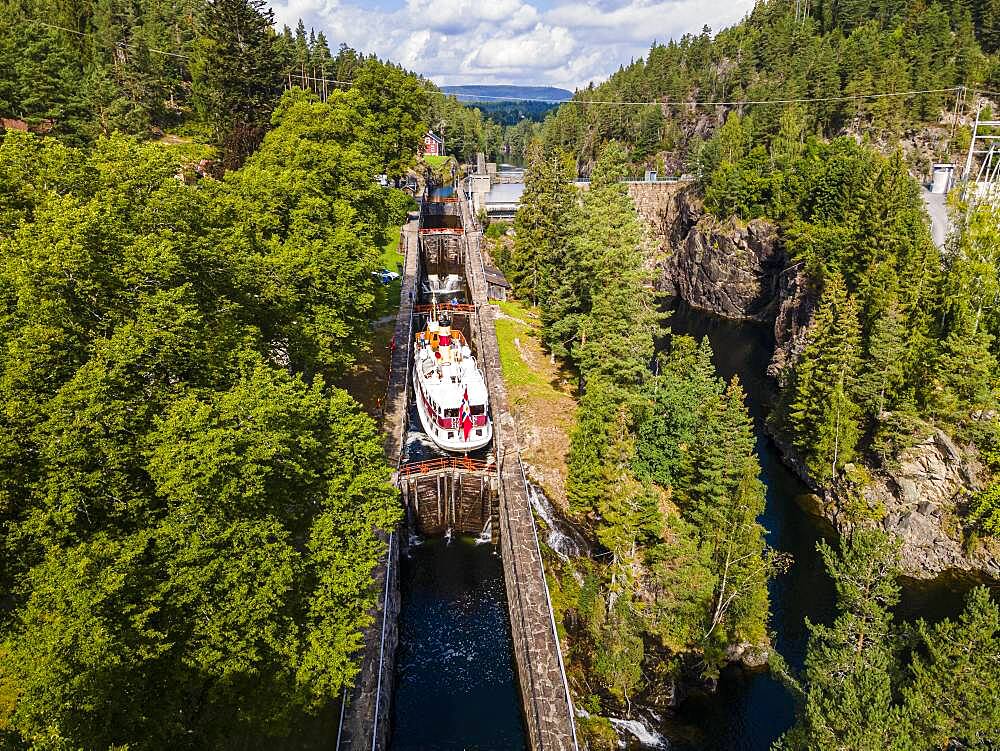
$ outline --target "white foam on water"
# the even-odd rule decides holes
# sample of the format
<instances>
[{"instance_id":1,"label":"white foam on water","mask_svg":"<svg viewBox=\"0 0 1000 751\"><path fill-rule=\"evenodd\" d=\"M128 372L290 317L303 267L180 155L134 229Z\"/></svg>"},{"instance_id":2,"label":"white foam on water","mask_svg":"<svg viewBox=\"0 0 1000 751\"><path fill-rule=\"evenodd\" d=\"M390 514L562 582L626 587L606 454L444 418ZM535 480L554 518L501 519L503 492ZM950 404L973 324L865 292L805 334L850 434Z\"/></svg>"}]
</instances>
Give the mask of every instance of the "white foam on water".
<instances>
[{"instance_id":1,"label":"white foam on water","mask_svg":"<svg viewBox=\"0 0 1000 751\"><path fill-rule=\"evenodd\" d=\"M477 545L492 543L492 518L488 518L482 531L475 541Z\"/></svg>"},{"instance_id":2,"label":"white foam on water","mask_svg":"<svg viewBox=\"0 0 1000 751\"><path fill-rule=\"evenodd\" d=\"M528 483L528 492L529 500L535 512L545 523L548 531L546 539L547 545L565 560L571 557L575 557L581 554L580 547L573 538L561 530L559 522L556 518L554 509L549 501L542 491L532 483Z\"/></svg>"},{"instance_id":3,"label":"white foam on water","mask_svg":"<svg viewBox=\"0 0 1000 751\"><path fill-rule=\"evenodd\" d=\"M669 748L667 740L661 735L648 727L639 720L630 720L615 718L608 718L612 725L621 738L622 731L629 733L644 746L652 748L660 748L665 749ZM620 741L619 745L624 748L626 744L624 741Z\"/></svg>"}]
</instances>

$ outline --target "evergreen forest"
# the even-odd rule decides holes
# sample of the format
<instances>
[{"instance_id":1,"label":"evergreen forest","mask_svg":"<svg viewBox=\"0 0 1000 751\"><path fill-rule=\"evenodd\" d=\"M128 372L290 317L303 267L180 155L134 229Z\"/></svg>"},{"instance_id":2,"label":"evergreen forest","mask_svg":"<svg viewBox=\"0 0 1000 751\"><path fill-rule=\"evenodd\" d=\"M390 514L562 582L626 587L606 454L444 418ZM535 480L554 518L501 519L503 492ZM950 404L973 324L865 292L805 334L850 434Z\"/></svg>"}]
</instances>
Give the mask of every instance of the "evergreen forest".
<instances>
[{"instance_id":1,"label":"evergreen forest","mask_svg":"<svg viewBox=\"0 0 1000 751\"><path fill-rule=\"evenodd\" d=\"M545 144L572 152L584 172L592 165L604 142L617 139L628 146L631 163L661 164L660 174L693 172L702 146L728 112L755 116L755 138L767 140L779 133L783 116L800 121L803 134L831 137L847 131L881 145L896 143L916 126L938 118L941 108L953 109L958 90L969 100L978 91L1000 92L1000 9L995 0L958 0L907 2L900 0L801 3L772 0L757 3L744 21L713 34L711 29L652 46L647 56L622 68L603 83L576 92L574 105L561 107L546 119ZM867 96L900 92L921 92L901 96ZM621 102L647 102L640 106L621 106Z\"/></svg>"},{"instance_id":2,"label":"evergreen forest","mask_svg":"<svg viewBox=\"0 0 1000 751\"><path fill-rule=\"evenodd\" d=\"M967 551L996 544L1000 533L1000 295L1000 213L994 205L949 198L955 228L943 248L933 243L917 180L928 178L930 162L963 159L976 113L988 120L1000 96L996 3L819 3L802 15L801 3L759 2L744 21L713 36L710 30L661 45L552 113L527 151L528 177L512 243L498 247L497 258L519 297L539 307L543 343L578 383L579 403L569 457L569 512L610 551L604 558L551 560L572 668L591 691L587 732L595 743L610 742L596 715L627 711L635 696L673 680L711 679L735 653L768 648L768 582L791 562L767 547L758 518L765 507L752 431L739 382L723 383L715 376L709 344L674 335L664 354L653 354L670 327L654 294L655 243L641 224L623 181L650 167L688 177L692 202L714 226L773 226L808 319L778 372L768 429L816 492L834 500L855 531L820 551L837 591L837 617L830 624L813 624L804 670L793 670L772 652L768 661L796 698L798 721L778 744L783 749L992 748L1000 741L996 704L985 698L1000 682L998 605L985 587L973 588L961 615L932 624L898 620L899 541L879 530L885 513L865 492L875 475L896 465L904 451L938 430L976 457L983 471L958 504L953 522ZM583 192L567 184L582 173L591 180Z\"/></svg>"},{"instance_id":3,"label":"evergreen forest","mask_svg":"<svg viewBox=\"0 0 1000 751\"><path fill-rule=\"evenodd\" d=\"M0 15L0 118L21 121L32 131L56 137L70 146L85 146L114 132L155 140L167 132L216 147L210 154L226 169L237 167L255 150L270 127L270 117L283 90L293 86L311 91L322 99L351 86L367 89L373 107L383 92L387 108L395 99L389 90L400 87L428 100L421 124L443 134L453 155L465 162L481 150L497 156L505 145L502 127L443 94L429 81L342 44L334 52L324 33L298 23L295 29L274 27L274 14L264 0L181 0L177 2L105 0L53 3L48 0L1 0ZM385 109L379 114L386 119L409 116L408 111ZM391 154L381 173L400 171ZM418 124L412 120L397 126L408 129Z\"/></svg>"}]
</instances>

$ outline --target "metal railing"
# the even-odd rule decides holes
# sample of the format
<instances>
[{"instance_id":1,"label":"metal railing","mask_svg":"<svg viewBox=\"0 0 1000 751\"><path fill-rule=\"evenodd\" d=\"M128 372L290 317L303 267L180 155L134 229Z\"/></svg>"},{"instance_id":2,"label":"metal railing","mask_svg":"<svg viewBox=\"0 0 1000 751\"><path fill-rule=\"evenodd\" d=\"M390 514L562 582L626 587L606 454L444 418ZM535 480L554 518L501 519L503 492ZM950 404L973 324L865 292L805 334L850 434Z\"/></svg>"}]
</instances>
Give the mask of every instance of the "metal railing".
<instances>
[{"instance_id":1,"label":"metal railing","mask_svg":"<svg viewBox=\"0 0 1000 751\"><path fill-rule=\"evenodd\" d=\"M469 314L475 312L476 306L471 304L444 302L440 302L433 306L429 304L413 305L413 312L419 314L423 314L432 313L436 306L437 311Z\"/></svg>"},{"instance_id":2,"label":"metal railing","mask_svg":"<svg viewBox=\"0 0 1000 751\"><path fill-rule=\"evenodd\" d=\"M493 462L465 457L440 457L434 459L410 462L399 466L398 472L400 477L410 477L445 470L488 471L493 466Z\"/></svg>"}]
</instances>

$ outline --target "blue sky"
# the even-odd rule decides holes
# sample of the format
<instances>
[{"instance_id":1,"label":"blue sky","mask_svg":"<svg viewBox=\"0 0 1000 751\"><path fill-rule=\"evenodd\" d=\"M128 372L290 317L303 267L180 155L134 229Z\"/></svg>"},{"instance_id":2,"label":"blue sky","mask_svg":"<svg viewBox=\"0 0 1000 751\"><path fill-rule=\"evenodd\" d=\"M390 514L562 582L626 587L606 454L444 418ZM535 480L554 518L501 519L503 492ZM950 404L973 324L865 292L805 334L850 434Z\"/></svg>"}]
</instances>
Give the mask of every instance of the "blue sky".
<instances>
[{"instance_id":1,"label":"blue sky","mask_svg":"<svg viewBox=\"0 0 1000 751\"><path fill-rule=\"evenodd\" d=\"M333 48L343 41L358 49L392 59L442 84L497 83L553 85L571 89L604 79L620 65L645 54L654 40L662 41L700 31L706 23L716 31L739 20L752 8L752 0L589 0L583 3L560 0L321 0L272 0L278 22L293 26L301 16L306 25L325 32Z\"/></svg>"}]
</instances>

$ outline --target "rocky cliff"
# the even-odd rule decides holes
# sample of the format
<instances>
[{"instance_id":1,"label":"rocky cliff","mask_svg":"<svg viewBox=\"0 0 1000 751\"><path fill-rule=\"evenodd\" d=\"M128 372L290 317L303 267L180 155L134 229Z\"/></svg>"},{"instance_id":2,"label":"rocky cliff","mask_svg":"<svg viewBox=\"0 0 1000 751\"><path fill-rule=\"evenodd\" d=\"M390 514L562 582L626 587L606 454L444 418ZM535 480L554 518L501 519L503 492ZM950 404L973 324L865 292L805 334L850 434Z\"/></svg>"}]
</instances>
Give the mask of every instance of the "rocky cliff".
<instances>
[{"instance_id":1,"label":"rocky cliff","mask_svg":"<svg viewBox=\"0 0 1000 751\"><path fill-rule=\"evenodd\" d=\"M964 545L960 517L973 492L980 489L981 467L975 454L959 447L942 430L936 429L923 440L901 452L891 467L883 467L861 491L865 507L861 512L864 524L876 524L902 539L901 564L904 574L916 579L928 579L949 572L963 572L992 579L1000 579L1000 545L979 543L969 551ZM827 491L816 509L843 533L858 524L858 511L843 493Z\"/></svg>"},{"instance_id":2,"label":"rocky cliff","mask_svg":"<svg viewBox=\"0 0 1000 751\"><path fill-rule=\"evenodd\" d=\"M689 183L679 183L675 185L633 184L630 192L642 217L653 228L657 251L652 260L656 272L658 289L684 300L692 306L734 319L773 320L781 276L787 260L778 238L777 228L771 223L760 219L745 224L736 219L721 221L703 211L695 186Z\"/></svg>"},{"instance_id":3,"label":"rocky cliff","mask_svg":"<svg viewBox=\"0 0 1000 751\"><path fill-rule=\"evenodd\" d=\"M684 182L674 184L630 183L630 194L640 215L650 230L652 249L647 267L654 273L657 290L683 300L692 307L735 320L755 320L774 324L775 349L769 373L775 377L801 350L816 297L800 265L790 264L776 226L765 219L745 223L733 218L723 221L705 213L696 184Z\"/></svg>"},{"instance_id":4,"label":"rocky cliff","mask_svg":"<svg viewBox=\"0 0 1000 751\"><path fill-rule=\"evenodd\" d=\"M767 373L777 379L802 351L806 333L818 296L801 266L789 263L777 227L763 219L745 223L733 219L722 221L705 213L695 184L630 184L630 193L650 233L649 269L654 272L657 290L682 299L691 306L729 319L773 322L775 347ZM977 487L978 465L973 455L960 449L939 429L929 437L902 452L892 467L866 468L872 479L863 492L871 511L886 530L901 536L904 573L915 578L931 578L948 571L964 571L1000 580L1000 551L982 545L972 552L964 549L958 516ZM853 524L848 501L829 490L817 498L816 510L843 532ZM808 483L803 466L786 450L786 462Z\"/></svg>"}]
</instances>

